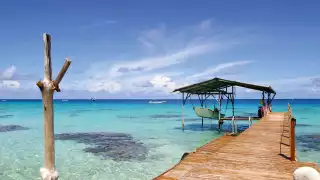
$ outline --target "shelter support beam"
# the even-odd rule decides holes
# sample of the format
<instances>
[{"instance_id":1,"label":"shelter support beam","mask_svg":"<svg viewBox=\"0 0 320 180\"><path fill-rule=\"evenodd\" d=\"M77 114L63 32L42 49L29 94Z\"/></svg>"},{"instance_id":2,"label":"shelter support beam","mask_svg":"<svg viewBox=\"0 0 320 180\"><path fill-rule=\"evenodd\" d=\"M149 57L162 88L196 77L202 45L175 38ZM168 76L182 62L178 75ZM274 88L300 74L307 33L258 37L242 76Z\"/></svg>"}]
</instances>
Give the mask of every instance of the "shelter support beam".
<instances>
[{"instance_id":1,"label":"shelter support beam","mask_svg":"<svg viewBox=\"0 0 320 180\"><path fill-rule=\"evenodd\" d=\"M234 98L235 90L234 92L235 87L233 85L232 88L232 93L231 97L232 109L232 116L236 115L234 113L234 107L235 101L234 103L235 96Z\"/></svg>"},{"instance_id":2,"label":"shelter support beam","mask_svg":"<svg viewBox=\"0 0 320 180\"><path fill-rule=\"evenodd\" d=\"M203 116L202 118L202 129L203 127Z\"/></svg>"},{"instance_id":3,"label":"shelter support beam","mask_svg":"<svg viewBox=\"0 0 320 180\"><path fill-rule=\"evenodd\" d=\"M237 126L236 121L234 115L232 118L232 123L231 121L232 125L232 133L235 134L237 133Z\"/></svg>"},{"instance_id":4,"label":"shelter support beam","mask_svg":"<svg viewBox=\"0 0 320 180\"><path fill-rule=\"evenodd\" d=\"M271 104L271 95L272 94L268 93L268 97L267 104L269 107Z\"/></svg>"},{"instance_id":5,"label":"shelter support beam","mask_svg":"<svg viewBox=\"0 0 320 180\"><path fill-rule=\"evenodd\" d=\"M221 93L219 93L219 117L218 115L219 118L219 122L221 119Z\"/></svg>"},{"instance_id":6,"label":"shelter support beam","mask_svg":"<svg viewBox=\"0 0 320 180\"><path fill-rule=\"evenodd\" d=\"M203 95L199 96L201 95L198 95L202 109L203 107L203 102L204 104ZM202 129L203 127L203 116L202 118Z\"/></svg>"}]
</instances>

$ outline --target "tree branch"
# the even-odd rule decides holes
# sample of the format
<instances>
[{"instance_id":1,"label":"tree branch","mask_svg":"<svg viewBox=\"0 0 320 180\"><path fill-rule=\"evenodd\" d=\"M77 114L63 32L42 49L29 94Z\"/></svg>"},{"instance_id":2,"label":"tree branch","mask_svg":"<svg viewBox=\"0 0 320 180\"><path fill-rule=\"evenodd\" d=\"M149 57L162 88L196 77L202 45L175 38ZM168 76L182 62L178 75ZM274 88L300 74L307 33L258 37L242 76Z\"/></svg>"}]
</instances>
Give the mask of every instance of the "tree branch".
<instances>
[{"instance_id":1,"label":"tree branch","mask_svg":"<svg viewBox=\"0 0 320 180\"><path fill-rule=\"evenodd\" d=\"M43 84L41 80L39 80L36 84L39 88L41 91L43 88Z\"/></svg>"},{"instance_id":2,"label":"tree branch","mask_svg":"<svg viewBox=\"0 0 320 180\"><path fill-rule=\"evenodd\" d=\"M44 80L47 81L51 81L52 79L52 74L51 57L51 36L48 34L44 33L43 35L44 45Z\"/></svg>"},{"instance_id":3,"label":"tree branch","mask_svg":"<svg viewBox=\"0 0 320 180\"><path fill-rule=\"evenodd\" d=\"M54 90L57 90L55 91L60 92L60 90L59 85L64 76L70 65L72 61L67 58L66 57L65 62L62 68L58 74L55 80L54 82L53 80L53 86Z\"/></svg>"}]
</instances>

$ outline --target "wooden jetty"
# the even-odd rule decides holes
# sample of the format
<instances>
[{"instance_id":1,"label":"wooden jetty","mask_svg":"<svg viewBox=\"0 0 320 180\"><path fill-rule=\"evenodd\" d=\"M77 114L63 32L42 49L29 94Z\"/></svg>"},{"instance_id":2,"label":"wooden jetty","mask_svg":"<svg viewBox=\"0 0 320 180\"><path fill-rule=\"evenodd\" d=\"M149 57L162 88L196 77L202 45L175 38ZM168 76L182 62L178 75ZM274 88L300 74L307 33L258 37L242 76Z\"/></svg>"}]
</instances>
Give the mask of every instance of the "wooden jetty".
<instances>
[{"instance_id":1,"label":"wooden jetty","mask_svg":"<svg viewBox=\"0 0 320 180\"><path fill-rule=\"evenodd\" d=\"M186 156L175 166L154 179L155 180L173 180L182 179L186 180L205 179L251 179L264 179L268 180L279 179L292 179L293 172L299 167L306 166L314 168L319 171L319 167L314 163L307 163L295 161L295 139L294 128L295 120L291 115L290 105L288 112L271 112L238 136L231 136L225 135L212 141Z\"/></svg>"},{"instance_id":2,"label":"wooden jetty","mask_svg":"<svg viewBox=\"0 0 320 180\"><path fill-rule=\"evenodd\" d=\"M314 163L310 163L298 162L296 158L295 127L296 121L292 114L292 109L288 103L288 112L271 112L271 103L276 93L270 86L262 86L216 78L174 90L182 93L182 108L188 99L193 95L199 96L201 108L205 105L204 102L211 96L216 99L219 105L219 109L214 111L219 113L218 119L220 128L225 120L232 120L232 134L236 136L225 135L206 144L195 151L183 156L179 163L153 180L176 180L181 179L185 180L208 179L216 179L233 180L244 179L248 180L255 179L269 180L282 179L293 179L293 173L297 168L307 166L315 169L319 172L319 167ZM251 117L241 117L236 118L234 108L235 90L235 86L246 88L262 92L261 107L260 105L258 113L263 111L261 119L256 123L251 125L249 121L249 128L241 133L237 133L236 121L241 120L249 120L250 122ZM228 117L224 118L220 116L221 112L221 104L223 95L227 98L227 102L231 101L232 109L232 117ZM211 112L210 108L205 107L210 113L197 115L202 118L203 125L203 118L208 118ZM182 129L184 129L184 117L182 112ZM267 103L265 103L265 96L267 96ZM212 119L216 118L212 115ZM214 97L218 95L218 98Z\"/></svg>"}]
</instances>

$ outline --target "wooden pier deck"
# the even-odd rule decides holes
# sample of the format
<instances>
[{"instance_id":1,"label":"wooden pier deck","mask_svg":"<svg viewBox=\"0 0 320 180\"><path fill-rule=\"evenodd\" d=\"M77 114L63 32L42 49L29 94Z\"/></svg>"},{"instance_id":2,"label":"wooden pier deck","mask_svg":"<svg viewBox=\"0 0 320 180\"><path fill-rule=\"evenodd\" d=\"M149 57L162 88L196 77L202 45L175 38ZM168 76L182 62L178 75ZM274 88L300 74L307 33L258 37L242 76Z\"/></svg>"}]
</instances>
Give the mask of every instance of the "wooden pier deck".
<instances>
[{"instance_id":1,"label":"wooden pier deck","mask_svg":"<svg viewBox=\"0 0 320 180\"><path fill-rule=\"evenodd\" d=\"M181 179L185 180L208 179L216 179L233 180L244 179L248 180L255 179L269 180L282 179L292 179L292 175L296 168L304 166L313 167L319 171L319 167L314 163L306 163L294 161L290 161L290 135L288 118L288 112L280 113L270 113L238 136L223 136L204 145L188 155L175 166L154 179L155 180L174 180ZM280 137L282 137L281 153L280 152Z\"/></svg>"}]
</instances>

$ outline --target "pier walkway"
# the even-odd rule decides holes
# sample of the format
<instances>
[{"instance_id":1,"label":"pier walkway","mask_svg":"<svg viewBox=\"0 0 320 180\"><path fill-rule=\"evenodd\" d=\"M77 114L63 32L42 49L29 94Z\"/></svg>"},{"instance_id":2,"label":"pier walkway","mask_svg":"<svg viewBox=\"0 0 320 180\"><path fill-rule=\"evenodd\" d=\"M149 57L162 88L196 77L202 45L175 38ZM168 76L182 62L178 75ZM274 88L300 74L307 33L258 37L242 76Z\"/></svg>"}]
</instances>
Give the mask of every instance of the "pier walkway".
<instances>
[{"instance_id":1,"label":"pier walkway","mask_svg":"<svg viewBox=\"0 0 320 180\"><path fill-rule=\"evenodd\" d=\"M208 179L212 180L217 179L232 180L245 179L249 180L256 179L268 180L283 179L292 179L292 174L298 167L307 166L315 168L319 171L319 167L314 163L305 163L290 160L290 124L287 112L277 112L269 114L253 125L238 136L228 136L226 135L212 141L193 152L188 155L175 166L154 179L155 180L172 180L181 179L185 180ZM281 154L280 151L280 144L281 146Z\"/></svg>"}]
</instances>

